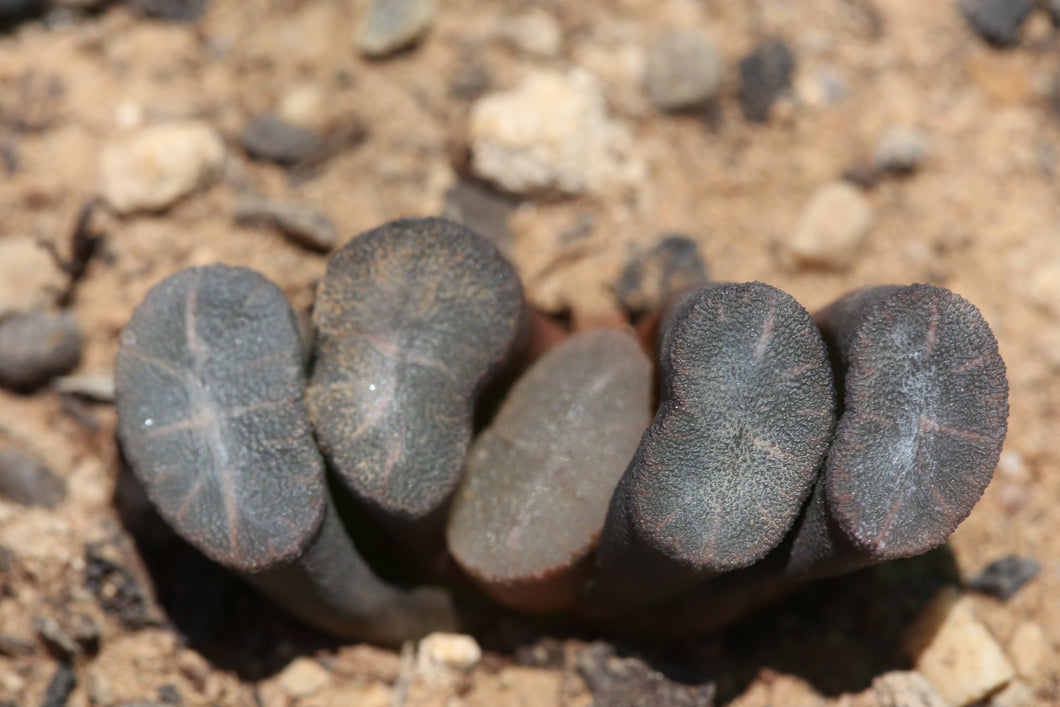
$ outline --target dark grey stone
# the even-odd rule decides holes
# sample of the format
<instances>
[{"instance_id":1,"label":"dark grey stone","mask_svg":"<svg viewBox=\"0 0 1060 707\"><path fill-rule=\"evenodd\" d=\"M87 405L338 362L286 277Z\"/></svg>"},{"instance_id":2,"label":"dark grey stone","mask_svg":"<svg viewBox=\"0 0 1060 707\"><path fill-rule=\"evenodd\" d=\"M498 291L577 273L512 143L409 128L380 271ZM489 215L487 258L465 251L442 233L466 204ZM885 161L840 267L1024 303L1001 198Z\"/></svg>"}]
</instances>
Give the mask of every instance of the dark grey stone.
<instances>
[{"instance_id":1,"label":"dark grey stone","mask_svg":"<svg viewBox=\"0 0 1060 707\"><path fill-rule=\"evenodd\" d=\"M20 390L29 390L39 387L54 377L68 372L77 366L82 352L82 339L78 323L70 312L55 313L39 311L33 311L12 315L0 321L0 385Z\"/></svg>"},{"instance_id":2,"label":"dark grey stone","mask_svg":"<svg viewBox=\"0 0 1060 707\"><path fill-rule=\"evenodd\" d=\"M1011 46L1018 42L1020 28L1036 4L1036 0L957 0L958 9L965 18L983 39L996 46Z\"/></svg>"},{"instance_id":3,"label":"dark grey stone","mask_svg":"<svg viewBox=\"0 0 1060 707\"><path fill-rule=\"evenodd\" d=\"M444 196L443 216L464 225L477 234L491 241L505 254L510 252L512 236L508 226L508 220L516 205L515 200L488 187L472 181L461 180L448 189Z\"/></svg>"},{"instance_id":4,"label":"dark grey stone","mask_svg":"<svg viewBox=\"0 0 1060 707\"><path fill-rule=\"evenodd\" d=\"M596 642L585 649L577 656L577 668L592 693L594 707L655 707L662 704L671 707L714 707L716 689L714 683L696 675L679 675L680 679L675 679L635 657L619 657L612 646L603 642Z\"/></svg>"},{"instance_id":5,"label":"dark grey stone","mask_svg":"<svg viewBox=\"0 0 1060 707\"><path fill-rule=\"evenodd\" d=\"M0 450L0 495L25 506L53 509L60 505L66 498L66 482L38 459L13 447Z\"/></svg>"},{"instance_id":6,"label":"dark grey stone","mask_svg":"<svg viewBox=\"0 0 1060 707\"><path fill-rule=\"evenodd\" d=\"M293 241L310 250L321 252L328 252L334 248L338 239L338 231L333 221L324 213L314 208L299 203L272 201L249 197L237 201L234 212L236 223L247 224L263 223L274 227Z\"/></svg>"},{"instance_id":7,"label":"dark grey stone","mask_svg":"<svg viewBox=\"0 0 1060 707\"><path fill-rule=\"evenodd\" d=\"M64 707L77 684L77 677L72 667L65 663L59 663L50 681L40 704L41 707Z\"/></svg>"},{"instance_id":8,"label":"dark grey stone","mask_svg":"<svg viewBox=\"0 0 1060 707\"><path fill-rule=\"evenodd\" d=\"M181 22L194 22L200 18L207 6L207 0L125 0L128 5L149 17L162 20Z\"/></svg>"},{"instance_id":9,"label":"dark grey stone","mask_svg":"<svg viewBox=\"0 0 1060 707\"><path fill-rule=\"evenodd\" d=\"M285 166L291 166L310 159L326 148L326 141L322 136L306 128L294 125L271 113L263 113L253 118L246 126L240 135L240 142L243 148L252 158L276 163Z\"/></svg>"},{"instance_id":10,"label":"dark grey stone","mask_svg":"<svg viewBox=\"0 0 1060 707\"><path fill-rule=\"evenodd\" d=\"M85 586L95 597L105 613L117 619L126 630L135 631L152 624L149 594L131 571L108 556L107 546L99 543L90 543L85 546Z\"/></svg>"},{"instance_id":11,"label":"dark grey stone","mask_svg":"<svg viewBox=\"0 0 1060 707\"><path fill-rule=\"evenodd\" d=\"M759 43L740 63L741 84L737 95L745 117L752 122L766 122L773 104L778 97L790 89L792 74L796 65L795 55L783 39L771 38Z\"/></svg>"},{"instance_id":12,"label":"dark grey stone","mask_svg":"<svg viewBox=\"0 0 1060 707\"><path fill-rule=\"evenodd\" d=\"M35 631L50 649L61 654L67 659L71 659L80 652L78 645L63 629L53 617L47 615L35 617L33 623Z\"/></svg>"},{"instance_id":13,"label":"dark grey stone","mask_svg":"<svg viewBox=\"0 0 1060 707\"><path fill-rule=\"evenodd\" d=\"M676 294L704 285L708 279L708 268L701 257L696 242L684 235L673 234L662 237L660 241L646 252L637 254L628 261L615 287L616 295L623 307L636 316L651 312L664 305Z\"/></svg>"},{"instance_id":14,"label":"dark grey stone","mask_svg":"<svg viewBox=\"0 0 1060 707\"><path fill-rule=\"evenodd\" d=\"M969 581L967 586L971 590L989 595L1001 600L1006 600L1010 598L1028 581L1038 574L1041 568L1040 564L1033 559L1010 555L990 563L976 576Z\"/></svg>"}]
</instances>

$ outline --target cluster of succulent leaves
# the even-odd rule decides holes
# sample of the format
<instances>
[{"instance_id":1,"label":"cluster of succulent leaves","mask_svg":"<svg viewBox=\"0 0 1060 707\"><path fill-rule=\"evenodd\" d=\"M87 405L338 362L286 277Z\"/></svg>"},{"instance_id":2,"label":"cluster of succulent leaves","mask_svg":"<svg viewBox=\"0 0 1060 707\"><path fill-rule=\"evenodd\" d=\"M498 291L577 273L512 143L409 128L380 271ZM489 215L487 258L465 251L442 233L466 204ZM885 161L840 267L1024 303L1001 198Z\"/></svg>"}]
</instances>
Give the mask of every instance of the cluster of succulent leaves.
<instances>
[{"instance_id":1,"label":"cluster of succulent leaves","mask_svg":"<svg viewBox=\"0 0 1060 707\"><path fill-rule=\"evenodd\" d=\"M183 537L306 622L340 636L391 644L434 630L468 629L490 601L526 612L563 612L642 634L679 635L707 631L806 580L923 552L943 542L970 511L990 479L1007 427L1007 382L995 339L976 308L947 289L925 285L873 287L848 294L814 317L786 293L762 283L708 284L679 296L660 313L656 346L647 351L629 330L581 331L545 347L513 267L487 241L448 220L401 220L360 235L332 256L316 297L312 354L307 358L296 318L279 288L252 270L216 265L179 271L154 287L123 330L116 368L120 438L126 457L159 512ZM364 556L365 543L384 548L380 555L423 583L388 582Z\"/></svg>"}]
</instances>

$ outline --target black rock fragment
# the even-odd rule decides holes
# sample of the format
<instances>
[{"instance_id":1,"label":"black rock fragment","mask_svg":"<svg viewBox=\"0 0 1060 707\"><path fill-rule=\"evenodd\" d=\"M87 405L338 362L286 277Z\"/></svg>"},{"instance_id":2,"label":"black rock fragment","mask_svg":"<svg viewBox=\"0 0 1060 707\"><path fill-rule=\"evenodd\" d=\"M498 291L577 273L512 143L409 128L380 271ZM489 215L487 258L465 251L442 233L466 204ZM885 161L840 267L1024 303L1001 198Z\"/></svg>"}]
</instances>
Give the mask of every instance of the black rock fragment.
<instances>
[{"instance_id":1,"label":"black rock fragment","mask_svg":"<svg viewBox=\"0 0 1060 707\"><path fill-rule=\"evenodd\" d=\"M679 234L670 234L662 237L660 241L646 252L636 254L625 266L615 288L616 295L625 309L635 316L643 315L665 305L675 295L704 285L708 280L708 269L701 256L696 242L687 236Z\"/></svg>"},{"instance_id":2,"label":"black rock fragment","mask_svg":"<svg viewBox=\"0 0 1060 707\"><path fill-rule=\"evenodd\" d=\"M957 0L957 7L965 18L984 40L996 46L1010 46L1017 43L1021 26L1036 4L1036 0Z\"/></svg>"},{"instance_id":3,"label":"black rock fragment","mask_svg":"<svg viewBox=\"0 0 1060 707\"><path fill-rule=\"evenodd\" d=\"M42 707L64 707L77 684L77 677L72 667L65 663L59 663L47 687L40 705Z\"/></svg>"},{"instance_id":4,"label":"black rock fragment","mask_svg":"<svg viewBox=\"0 0 1060 707\"><path fill-rule=\"evenodd\" d=\"M713 707L716 689L714 683L690 675L688 682L676 681L637 658L616 656L613 646L603 642L597 642L584 649L577 658L577 668L593 695L593 707L655 707L661 705L672 707Z\"/></svg>"},{"instance_id":5,"label":"black rock fragment","mask_svg":"<svg viewBox=\"0 0 1060 707\"><path fill-rule=\"evenodd\" d=\"M138 630L154 623L148 593L130 569L109 558L106 547L99 543L87 543L85 547L85 567L84 582L86 587L93 595L105 613L117 619L124 629L132 631Z\"/></svg>"},{"instance_id":6,"label":"black rock fragment","mask_svg":"<svg viewBox=\"0 0 1060 707\"><path fill-rule=\"evenodd\" d=\"M1012 597L1024 584L1035 576L1041 570L1041 565L1033 559L1010 555L992 562L988 565L977 575L968 582L968 588L974 591L987 594L1003 601Z\"/></svg>"},{"instance_id":7,"label":"black rock fragment","mask_svg":"<svg viewBox=\"0 0 1060 707\"><path fill-rule=\"evenodd\" d=\"M194 22L200 18L207 6L209 0L126 0L126 4L148 17L162 20L178 22Z\"/></svg>"},{"instance_id":8,"label":"black rock fragment","mask_svg":"<svg viewBox=\"0 0 1060 707\"><path fill-rule=\"evenodd\" d=\"M759 43L739 64L741 80L738 96L745 118L753 122L767 122L772 104L777 98L790 88L792 74L796 64L795 55L783 39L772 38Z\"/></svg>"}]
</instances>

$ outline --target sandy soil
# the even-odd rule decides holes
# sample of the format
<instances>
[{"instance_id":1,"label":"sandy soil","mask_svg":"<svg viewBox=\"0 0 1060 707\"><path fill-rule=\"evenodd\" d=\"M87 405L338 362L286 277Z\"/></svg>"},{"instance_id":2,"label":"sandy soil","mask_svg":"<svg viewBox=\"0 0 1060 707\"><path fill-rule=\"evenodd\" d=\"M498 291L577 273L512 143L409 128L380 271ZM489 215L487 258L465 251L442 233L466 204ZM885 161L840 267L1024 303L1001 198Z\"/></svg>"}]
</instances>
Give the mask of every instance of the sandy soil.
<instances>
[{"instance_id":1,"label":"sandy soil","mask_svg":"<svg viewBox=\"0 0 1060 707\"><path fill-rule=\"evenodd\" d=\"M133 127L192 117L210 122L226 139L229 163L220 181L158 214L123 217L100 211L92 223L104 238L70 304L87 337L79 374L110 372L120 329L149 286L180 267L216 261L255 267L281 286L298 312L308 311L327 256L305 250L272 230L234 224L231 210L241 190L298 201L324 210L347 237L397 217L436 215L463 165L471 99L451 89L475 70L488 72L491 90L510 88L531 69L581 67L601 79L612 117L628 125L647 177L632 189L566 198L521 198L511 218L512 256L535 303L569 311L576 322L613 318L619 311L612 289L629 255L675 230L693 237L717 280L762 280L788 291L812 311L862 284L930 281L957 291L981 308L999 340L1011 385L1009 434L998 473L972 515L955 533L943 560L967 578L996 558L1012 553L1037 559L1043 570L1008 602L973 595L976 612L1004 647L1025 621L1038 625L1053 645L1060 641L1060 478L1055 444L1060 391L1060 207L1057 178L1060 132L1054 89L1060 37L1042 12L1031 17L1017 48L996 50L976 38L949 2L823 0L817 3L617 0L591 3L445 2L427 38L415 49L378 62L359 58L353 40L366 3L345 1L244 3L216 0L196 24L153 22L120 6L52 27L30 22L0 37L0 138L17 150L18 168L0 177L0 239L31 234L65 251L81 207L98 192L100 150ZM45 390L29 397L0 391L0 431L47 461L69 484L69 499L56 510L28 509L0 499L0 542L11 555L0 586L0 700L38 705L63 653L39 638L39 616L56 617L69 634L80 620L95 625L72 660L78 684L67 704L86 705L178 696L182 704L388 704L408 672L407 655L365 646L340 645L296 626L221 574L179 554L149 575L115 502L121 465L113 436L114 409ZM691 644L647 649L660 663L677 664L718 681L721 699L742 705L807 704L861 692L879 672L903 665L896 639L918 595L938 589L938 561L816 586L723 634ZM917 125L931 147L922 168L908 177L883 179L867 192L876 221L851 267L836 271L796 269L784 265L783 244L813 191L869 156L878 138L893 125ZM552 637L541 627L510 624L481 639L487 657L457 685L413 685L404 704L589 704L592 698L573 664L586 635ZM237 142L244 123L308 84L327 95L315 116L324 126L355 117L368 129L364 141L333 156L308 178L292 181L280 167L246 159ZM644 97L638 70L646 47L668 27L692 24L712 33L729 65L726 83L711 110L669 116L656 111ZM793 91L765 126L744 121L736 98L738 58L768 34L785 37L798 57ZM560 23L564 45L557 56L529 55L500 38L497 24L531 6L543 7ZM300 656L326 669L324 686L299 699L281 678ZM1041 704L1060 703L1060 673L1053 667L1031 684ZM98 600L85 574L104 565L87 545L135 574L107 573ZM165 597L137 609L117 589L141 584ZM821 98L821 76L840 77L844 90L834 102ZM573 243L561 235L580 225L588 231Z\"/></svg>"}]
</instances>

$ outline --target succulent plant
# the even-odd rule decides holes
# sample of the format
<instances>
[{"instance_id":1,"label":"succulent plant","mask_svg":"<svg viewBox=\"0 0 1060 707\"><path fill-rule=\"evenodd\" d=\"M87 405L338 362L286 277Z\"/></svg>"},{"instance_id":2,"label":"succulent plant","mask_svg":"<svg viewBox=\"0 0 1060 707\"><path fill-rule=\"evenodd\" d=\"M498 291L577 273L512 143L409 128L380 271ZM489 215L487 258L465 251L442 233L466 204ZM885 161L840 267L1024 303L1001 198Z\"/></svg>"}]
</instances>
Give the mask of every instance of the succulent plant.
<instances>
[{"instance_id":1,"label":"succulent plant","mask_svg":"<svg viewBox=\"0 0 1060 707\"><path fill-rule=\"evenodd\" d=\"M148 294L122 333L117 369L119 435L129 463L166 520L206 555L236 572L297 617L336 635L385 643L462 625L462 602L440 586L399 587L382 580L364 558L337 508L349 505L388 537L394 553L443 584L457 576L437 559L447 553L487 596L523 611L563 611L631 633L673 636L703 632L805 581L928 550L943 542L972 508L990 479L1006 430L1007 386L995 339L977 309L954 293L926 285L875 288L852 293L813 318L788 295L763 283L715 284L678 296L659 321L660 402L652 424L650 361L627 332L580 332L554 347L516 378L485 430L472 439L483 390L500 370L521 371L536 328L513 270L489 243L450 221L399 220L359 236L332 256L315 305L317 341L307 385L295 319L280 289L250 270L217 265L185 270L165 279Z\"/></svg>"}]
</instances>

